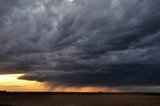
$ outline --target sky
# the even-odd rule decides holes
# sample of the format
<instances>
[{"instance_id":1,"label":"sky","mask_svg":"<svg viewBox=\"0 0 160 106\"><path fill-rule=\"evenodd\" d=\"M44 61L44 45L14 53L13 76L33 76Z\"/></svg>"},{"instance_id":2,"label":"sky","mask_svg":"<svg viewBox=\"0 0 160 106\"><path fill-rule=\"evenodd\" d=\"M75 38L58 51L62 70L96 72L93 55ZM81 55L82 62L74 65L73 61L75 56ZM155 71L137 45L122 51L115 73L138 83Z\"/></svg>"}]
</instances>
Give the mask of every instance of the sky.
<instances>
[{"instance_id":1,"label":"sky","mask_svg":"<svg viewBox=\"0 0 160 106\"><path fill-rule=\"evenodd\" d=\"M118 92L116 91L125 92L129 91L136 92L144 92L151 91L160 92L160 0L0 0L0 89L12 91L45 91L49 90L54 91L99 91Z\"/></svg>"}]
</instances>

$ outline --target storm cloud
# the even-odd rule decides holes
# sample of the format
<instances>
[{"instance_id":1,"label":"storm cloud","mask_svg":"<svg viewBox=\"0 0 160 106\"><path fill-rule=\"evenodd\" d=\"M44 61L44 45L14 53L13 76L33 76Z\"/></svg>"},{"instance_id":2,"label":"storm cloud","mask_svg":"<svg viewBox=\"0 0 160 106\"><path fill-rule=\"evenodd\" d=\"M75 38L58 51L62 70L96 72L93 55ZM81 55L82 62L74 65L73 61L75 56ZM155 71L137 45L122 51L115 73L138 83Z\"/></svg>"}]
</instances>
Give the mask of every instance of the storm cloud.
<instances>
[{"instance_id":1,"label":"storm cloud","mask_svg":"<svg viewBox=\"0 0 160 106\"><path fill-rule=\"evenodd\" d=\"M45 81L59 85L72 86L148 86L156 86L160 85L160 17L160 0L71 0L5 0L1 0L0 3L0 73L25 73L25 75L19 78L30 80Z\"/></svg>"}]
</instances>

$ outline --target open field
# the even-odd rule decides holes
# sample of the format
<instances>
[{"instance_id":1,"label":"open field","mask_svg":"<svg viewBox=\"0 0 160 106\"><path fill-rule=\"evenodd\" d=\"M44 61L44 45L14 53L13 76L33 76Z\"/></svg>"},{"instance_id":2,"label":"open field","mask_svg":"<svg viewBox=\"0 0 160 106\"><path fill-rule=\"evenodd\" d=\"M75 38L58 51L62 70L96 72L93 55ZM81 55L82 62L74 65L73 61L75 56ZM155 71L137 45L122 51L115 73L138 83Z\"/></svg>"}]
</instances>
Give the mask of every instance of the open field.
<instances>
[{"instance_id":1,"label":"open field","mask_svg":"<svg viewBox=\"0 0 160 106\"><path fill-rule=\"evenodd\" d=\"M12 93L7 92L3 93L0 93L0 106L160 106L160 94L152 93L36 93L32 92L28 93L20 93L16 92Z\"/></svg>"}]
</instances>

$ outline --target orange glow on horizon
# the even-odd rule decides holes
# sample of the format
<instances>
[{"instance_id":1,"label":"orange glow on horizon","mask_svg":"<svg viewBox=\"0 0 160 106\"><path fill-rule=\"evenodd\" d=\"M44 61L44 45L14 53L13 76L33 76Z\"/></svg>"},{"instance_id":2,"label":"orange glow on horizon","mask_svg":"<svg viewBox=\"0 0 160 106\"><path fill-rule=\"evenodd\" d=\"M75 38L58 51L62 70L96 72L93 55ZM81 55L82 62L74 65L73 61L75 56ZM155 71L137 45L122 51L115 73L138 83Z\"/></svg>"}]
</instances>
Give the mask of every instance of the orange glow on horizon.
<instances>
[{"instance_id":1,"label":"orange glow on horizon","mask_svg":"<svg viewBox=\"0 0 160 106\"><path fill-rule=\"evenodd\" d=\"M46 82L29 81L27 80L18 79L19 77L25 75L23 74L3 74L5 75L0 75L0 90L13 91L26 91L30 92L28 91L44 92L48 91L55 92L100 92L98 91L105 92L120 92L119 90L115 88L105 87L94 87L90 86L82 87L71 87L57 86L59 87L55 86L57 85L50 87L50 84Z\"/></svg>"},{"instance_id":2,"label":"orange glow on horizon","mask_svg":"<svg viewBox=\"0 0 160 106\"><path fill-rule=\"evenodd\" d=\"M31 81L18 79L19 77L25 75L23 74L3 74L5 75L0 75L0 90L13 91L44 91L44 87L42 83L35 81Z\"/></svg>"},{"instance_id":3,"label":"orange glow on horizon","mask_svg":"<svg viewBox=\"0 0 160 106\"><path fill-rule=\"evenodd\" d=\"M0 82L1 86L19 86L32 85L32 84L37 82L34 81L29 81L23 80L19 80L18 77L25 75L23 74L7 74L5 75L0 75Z\"/></svg>"},{"instance_id":4,"label":"orange glow on horizon","mask_svg":"<svg viewBox=\"0 0 160 106\"><path fill-rule=\"evenodd\" d=\"M58 92L100 92L98 91L105 92L119 92L121 91L115 88L103 87L58 87L56 88L55 88L51 91Z\"/></svg>"}]
</instances>

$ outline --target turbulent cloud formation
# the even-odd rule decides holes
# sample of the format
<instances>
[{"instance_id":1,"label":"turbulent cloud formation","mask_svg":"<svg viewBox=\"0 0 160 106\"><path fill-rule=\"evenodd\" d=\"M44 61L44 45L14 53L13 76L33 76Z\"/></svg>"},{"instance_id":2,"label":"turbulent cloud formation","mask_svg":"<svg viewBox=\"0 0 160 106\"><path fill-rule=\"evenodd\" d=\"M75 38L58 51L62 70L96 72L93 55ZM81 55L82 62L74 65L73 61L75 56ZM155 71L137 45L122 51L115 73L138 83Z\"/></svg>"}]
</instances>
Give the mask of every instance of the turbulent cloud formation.
<instances>
[{"instance_id":1,"label":"turbulent cloud formation","mask_svg":"<svg viewBox=\"0 0 160 106\"><path fill-rule=\"evenodd\" d=\"M70 86L147 86L145 85L152 86L160 84L160 41L160 0L13 0L1 0L0 5L0 73L25 73L25 76L19 77L22 79L46 81L59 85Z\"/></svg>"}]
</instances>

